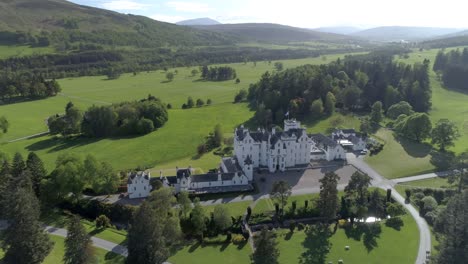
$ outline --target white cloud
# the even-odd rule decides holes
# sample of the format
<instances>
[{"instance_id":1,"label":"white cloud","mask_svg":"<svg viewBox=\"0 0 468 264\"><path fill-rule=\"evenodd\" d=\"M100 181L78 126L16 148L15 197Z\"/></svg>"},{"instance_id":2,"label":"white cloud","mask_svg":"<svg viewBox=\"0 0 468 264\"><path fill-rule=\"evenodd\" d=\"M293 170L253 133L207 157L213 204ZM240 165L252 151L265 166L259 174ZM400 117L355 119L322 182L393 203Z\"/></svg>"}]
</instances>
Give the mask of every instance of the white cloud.
<instances>
[{"instance_id":1,"label":"white cloud","mask_svg":"<svg viewBox=\"0 0 468 264\"><path fill-rule=\"evenodd\" d=\"M101 5L103 8L113 10L142 10L150 5L139 3L134 1L128 0L114 0L112 1L106 2Z\"/></svg>"},{"instance_id":2,"label":"white cloud","mask_svg":"<svg viewBox=\"0 0 468 264\"><path fill-rule=\"evenodd\" d=\"M187 18L180 16L175 16L160 14L150 15L149 17L155 20L172 23L175 23L181 21L188 19Z\"/></svg>"},{"instance_id":3,"label":"white cloud","mask_svg":"<svg viewBox=\"0 0 468 264\"><path fill-rule=\"evenodd\" d=\"M171 1L166 3L167 6L176 10L177 11L181 12L198 13L202 13L206 12L213 11L213 8L203 3L193 2L175 1Z\"/></svg>"}]
</instances>

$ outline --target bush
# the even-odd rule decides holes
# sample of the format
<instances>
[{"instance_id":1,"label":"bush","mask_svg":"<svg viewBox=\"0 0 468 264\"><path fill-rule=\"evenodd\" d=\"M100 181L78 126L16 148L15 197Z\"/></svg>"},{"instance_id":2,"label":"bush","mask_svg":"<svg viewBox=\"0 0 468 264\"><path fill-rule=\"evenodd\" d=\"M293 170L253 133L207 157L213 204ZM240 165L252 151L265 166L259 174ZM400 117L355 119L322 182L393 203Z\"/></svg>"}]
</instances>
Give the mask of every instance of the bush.
<instances>
[{"instance_id":1,"label":"bush","mask_svg":"<svg viewBox=\"0 0 468 264\"><path fill-rule=\"evenodd\" d=\"M421 201L423 207L419 209L425 210L423 211L425 212L430 212L436 209L438 205L438 204L434 197L430 196L425 196Z\"/></svg>"},{"instance_id":2,"label":"bush","mask_svg":"<svg viewBox=\"0 0 468 264\"><path fill-rule=\"evenodd\" d=\"M238 245L244 243L246 239L245 239L243 235L239 234L233 234L231 240L232 243L236 245Z\"/></svg>"},{"instance_id":3,"label":"bush","mask_svg":"<svg viewBox=\"0 0 468 264\"><path fill-rule=\"evenodd\" d=\"M106 216L105 215L101 215L95 220L96 224L96 228L98 228L98 229L111 227L111 223L110 219Z\"/></svg>"},{"instance_id":4,"label":"bush","mask_svg":"<svg viewBox=\"0 0 468 264\"><path fill-rule=\"evenodd\" d=\"M201 143L203 144L198 145L197 149L197 153L200 155L204 154L204 153L208 152L208 148L206 144L205 143Z\"/></svg>"},{"instance_id":5,"label":"bush","mask_svg":"<svg viewBox=\"0 0 468 264\"><path fill-rule=\"evenodd\" d=\"M137 124L137 128L138 134L143 135L149 134L150 133L154 130L154 126L153 121L150 120L145 118L143 118L139 120Z\"/></svg>"},{"instance_id":6,"label":"bush","mask_svg":"<svg viewBox=\"0 0 468 264\"><path fill-rule=\"evenodd\" d=\"M341 220L338 220L338 226L341 228L345 227L347 223L347 220L343 219L339 219Z\"/></svg>"},{"instance_id":7,"label":"bush","mask_svg":"<svg viewBox=\"0 0 468 264\"><path fill-rule=\"evenodd\" d=\"M303 223L299 223L298 226L298 230L304 230L305 229L305 225Z\"/></svg>"},{"instance_id":8,"label":"bush","mask_svg":"<svg viewBox=\"0 0 468 264\"><path fill-rule=\"evenodd\" d=\"M403 220L399 217L392 217L388 219L387 219L385 224L387 225L385 226L391 227L399 231L404 224Z\"/></svg>"},{"instance_id":9,"label":"bush","mask_svg":"<svg viewBox=\"0 0 468 264\"><path fill-rule=\"evenodd\" d=\"M429 225L433 225L437 219L438 214L436 209L435 211L434 209L434 211L427 212L424 216L425 220L427 221Z\"/></svg>"}]
</instances>

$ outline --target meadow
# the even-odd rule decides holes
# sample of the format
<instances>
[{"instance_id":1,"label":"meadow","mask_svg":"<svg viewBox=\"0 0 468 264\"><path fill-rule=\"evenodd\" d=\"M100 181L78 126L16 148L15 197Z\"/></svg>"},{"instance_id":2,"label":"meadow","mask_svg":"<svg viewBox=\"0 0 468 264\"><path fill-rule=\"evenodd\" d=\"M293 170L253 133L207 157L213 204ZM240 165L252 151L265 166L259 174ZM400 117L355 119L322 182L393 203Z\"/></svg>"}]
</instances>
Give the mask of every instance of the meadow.
<instances>
[{"instance_id":1,"label":"meadow","mask_svg":"<svg viewBox=\"0 0 468 264\"><path fill-rule=\"evenodd\" d=\"M19 57L38 54L46 54L54 52L54 49L51 47L33 47L21 45L8 46L4 45L0 45L0 59L3 59L13 57Z\"/></svg>"},{"instance_id":2,"label":"meadow","mask_svg":"<svg viewBox=\"0 0 468 264\"><path fill-rule=\"evenodd\" d=\"M45 259L43 264L54 264L63 263L64 249L65 251L64 244L65 238L51 235L50 238L54 243L53 249ZM97 259L97 263L103 263L116 264L125 263L125 258L121 256L107 251L99 248L94 248L95 252L95 255ZM0 260L3 258L4 254L3 250L0 250Z\"/></svg>"},{"instance_id":3,"label":"meadow","mask_svg":"<svg viewBox=\"0 0 468 264\"><path fill-rule=\"evenodd\" d=\"M55 159L59 154L70 151L83 156L92 152L98 159L108 161L117 169L130 169L140 167L162 169L171 169L178 165L185 166L192 164L204 170L216 167L220 158L209 153L199 158L196 154L196 146L204 141L206 136L211 132L216 124L220 123L226 136L230 136L235 127L246 122L253 117L253 113L245 103L239 104L232 103L235 94L242 88L247 89L250 83L256 82L265 71L274 71L274 62L258 62L254 64L250 62L229 64L236 69L240 81L238 85L234 81L212 82L201 81L197 76L192 76L191 71L198 68L182 68L168 69L172 72L178 71L173 81L168 82L164 71L143 72L136 75L124 73L118 80L109 80L103 76L72 78L58 80L62 88L62 93L55 97L42 100L24 102L0 106L0 115L5 115L11 124L9 132L0 139L0 149L12 156L15 151L25 154L30 151L36 151L44 161L49 171L53 168ZM35 137L11 143L6 142L48 130L45 121L51 115L64 112L66 102L71 101L83 110L92 105L102 105L145 98L150 94L160 98L166 103L170 103L173 107L169 112L169 121L164 127L155 132L141 137L101 139L74 138L70 140L52 136ZM327 63L344 55L328 55L324 57L282 61L286 69L309 63L314 64ZM190 95L194 100L200 98L204 100L210 99L214 102L211 106L182 110L181 106ZM322 130L330 123L326 120L322 120L318 123ZM351 119L343 116L344 123ZM311 122L311 127L317 125Z\"/></svg>"}]
</instances>

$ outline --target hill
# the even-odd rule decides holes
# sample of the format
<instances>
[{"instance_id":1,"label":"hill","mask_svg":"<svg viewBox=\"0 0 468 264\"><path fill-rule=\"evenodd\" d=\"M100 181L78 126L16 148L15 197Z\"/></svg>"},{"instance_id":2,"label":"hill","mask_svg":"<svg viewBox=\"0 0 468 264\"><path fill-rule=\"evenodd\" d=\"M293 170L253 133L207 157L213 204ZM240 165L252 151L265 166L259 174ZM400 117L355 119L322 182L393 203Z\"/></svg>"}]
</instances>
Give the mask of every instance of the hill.
<instances>
[{"instance_id":1,"label":"hill","mask_svg":"<svg viewBox=\"0 0 468 264\"><path fill-rule=\"evenodd\" d=\"M34 37L40 36L45 37L53 43L67 43L76 42L109 45L147 47L175 45L179 46L190 45L225 45L233 42L223 35L196 29L178 26L173 24L156 21L143 16L127 15L102 9L75 4L64 0L1 0L0 5L0 29L2 42L13 42L13 44L27 44L14 42L26 42ZM19 35L18 31L23 33Z\"/></svg>"},{"instance_id":2,"label":"hill","mask_svg":"<svg viewBox=\"0 0 468 264\"><path fill-rule=\"evenodd\" d=\"M348 27L342 26L344 27L323 27L314 29L315 31L331 33L338 34L346 35L362 31L362 28L352 27Z\"/></svg>"},{"instance_id":3,"label":"hill","mask_svg":"<svg viewBox=\"0 0 468 264\"><path fill-rule=\"evenodd\" d=\"M312 41L342 42L341 41L351 40L352 38L347 36L336 34L320 32L311 30L276 24L262 23L245 23L243 24L227 24L204 26L193 26L196 28L223 34L231 36L236 38L240 41L247 42L276 43L305 42Z\"/></svg>"},{"instance_id":4,"label":"hill","mask_svg":"<svg viewBox=\"0 0 468 264\"><path fill-rule=\"evenodd\" d=\"M454 36L445 36L438 38L426 41L420 43L421 46L425 48L445 48L452 47L467 46L468 44L468 32L464 30L465 34L464 35Z\"/></svg>"},{"instance_id":5,"label":"hill","mask_svg":"<svg viewBox=\"0 0 468 264\"><path fill-rule=\"evenodd\" d=\"M419 41L457 32L460 29L448 28L442 28L420 27L412 27L390 26L385 27L378 27L356 32L350 35L373 41L388 42L411 41Z\"/></svg>"},{"instance_id":6,"label":"hill","mask_svg":"<svg viewBox=\"0 0 468 264\"><path fill-rule=\"evenodd\" d=\"M221 24L221 23L217 21L210 18L196 18L198 19L193 19L180 21L174 24L179 25L191 26L198 25L217 25Z\"/></svg>"}]
</instances>

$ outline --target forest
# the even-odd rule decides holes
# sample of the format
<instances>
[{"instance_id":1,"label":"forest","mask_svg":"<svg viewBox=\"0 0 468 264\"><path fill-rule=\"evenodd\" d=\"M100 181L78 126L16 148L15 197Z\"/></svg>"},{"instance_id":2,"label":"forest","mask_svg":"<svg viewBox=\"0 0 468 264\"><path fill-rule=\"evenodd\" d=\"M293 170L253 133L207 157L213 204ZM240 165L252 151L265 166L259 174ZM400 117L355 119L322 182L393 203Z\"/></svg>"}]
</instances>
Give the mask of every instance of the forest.
<instances>
[{"instance_id":1,"label":"forest","mask_svg":"<svg viewBox=\"0 0 468 264\"><path fill-rule=\"evenodd\" d=\"M427 112L431 107L431 93L428 73L429 61L409 65L392 61L392 56L369 54L371 55L348 56L343 60L338 60L327 65L306 65L272 74L267 72L262 76L260 81L250 86L247 98L253 106L257 108L257 120L265 125L281 122L288 111L291 117L300 118L310 114L316 114L318 109L325 107L329 109L335 105L354 111L367 111L377 101L382 102L385 110L392 105L401 101L406 101L418 112Z\"/></svg>"},{"instance_id":2,"label":"forest","mask_svg":"<svg viewBox=\"0 0 468 264\"><path fill-rule=\"evenodd\" d=\"M7 71L0 74L0 96L2 99L2 101L17 99L25 99L27 98L32 99L48 97L57 95L61 90L60 86L54 79L50 80L45 79L42 75L20 74L12 73Z\"/></svg>"},{"instance_id":3,"label":"forest","mask_svg":"<svg viewBox=\"0 0 468 264\"><path fill-rule=\"evenodd\" d=\"M117 136L146 135L163 126L168 121L168 114L165 106L159 99L149 95L147 99L133 102L124 102L107 106L91 106L87 111L83 113L75 106L71 102L67 104L64 115L56 115L52 116L48 119L48 123L51 134L60 134L65 135L81 134L88 137L100 138L104 137Z\"/></svg>"},{"instance_id":4,"label":"forest","mask_svg":"<svg viewBox=\"0 0 468 264\"><path fill-rule=\"evenodd\" d=\"M451 89L459 90L468 91L468 48L464 48L463 50L458 49L445 52L443 50L439 51L436 57L433 68L436 72L442 75L442 80L445 86Z\"/></svg>"},{"instance_id":5,"label":"forest","mask_svg":"<svg viewBox=\"0 0 468 264\"><path fill-rule=\"evenodd\" d=\"M231 67L226 66L224 67L209 67L209 69L206 65L202 67L201 75L202 79L206 80L215 81L222 81L234 79L238 76L237 75L235 69Z\"/></svg>"}]
</instances>

